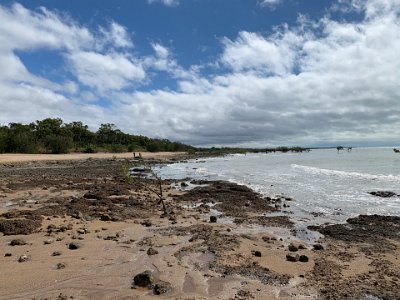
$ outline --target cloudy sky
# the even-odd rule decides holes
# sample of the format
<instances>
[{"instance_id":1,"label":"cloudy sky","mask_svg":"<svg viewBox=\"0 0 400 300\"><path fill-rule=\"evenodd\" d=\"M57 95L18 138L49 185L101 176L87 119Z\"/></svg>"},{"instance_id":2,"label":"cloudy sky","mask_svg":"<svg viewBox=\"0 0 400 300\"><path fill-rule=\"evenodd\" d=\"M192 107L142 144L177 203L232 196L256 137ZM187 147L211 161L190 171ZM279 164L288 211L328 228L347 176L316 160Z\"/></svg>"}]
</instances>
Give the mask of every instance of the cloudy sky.
<instances>
[{"instance_id":1,"label":"cloudy sky","mask_svg":"<svg viewBox=\"0 0 400 300\"><path fill-rule=\"evenodd\" d=\"M50 1L0 1L0 125L15 122L26 123L49 117L60 117L66 122L81 120L95 131L101 123L114 123L121 129L131 133L171 139L196 145L278 146L283 145L395 145L400 143L400 0L178 0Z\"/></svg>"}]
</instances>

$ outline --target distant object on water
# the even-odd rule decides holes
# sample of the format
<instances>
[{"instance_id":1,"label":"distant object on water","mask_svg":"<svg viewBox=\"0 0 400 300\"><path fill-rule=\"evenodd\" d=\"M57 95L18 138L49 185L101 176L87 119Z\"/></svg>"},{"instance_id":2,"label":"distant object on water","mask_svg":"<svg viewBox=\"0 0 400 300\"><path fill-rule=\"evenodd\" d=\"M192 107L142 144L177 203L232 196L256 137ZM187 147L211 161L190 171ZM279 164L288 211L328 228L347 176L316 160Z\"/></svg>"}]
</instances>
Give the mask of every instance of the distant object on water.
<instances>
[{"instance_id":1,"label":"distant object on water","mask_svg":"<svg viewBox=\"0 0 400 300\"><path fill-rule=\"evenodd\" d=\"M393 151L396 153L400 153L400 150L395 148L393 148Z\"/></svg>"},{"instance_id":2,"label":"distant object on water","mask_svg":"<svg viewBox=\"0 0 400 300\"><path fill-rule=\"evenodd\" d=\"M346 148L342 146L337 146L336 148L338 153L339 153L341 149L342 150L346 149L348 151L346 152L351 152L352 151L352 147L346 147Z\"/></svg>"}]
</instances>

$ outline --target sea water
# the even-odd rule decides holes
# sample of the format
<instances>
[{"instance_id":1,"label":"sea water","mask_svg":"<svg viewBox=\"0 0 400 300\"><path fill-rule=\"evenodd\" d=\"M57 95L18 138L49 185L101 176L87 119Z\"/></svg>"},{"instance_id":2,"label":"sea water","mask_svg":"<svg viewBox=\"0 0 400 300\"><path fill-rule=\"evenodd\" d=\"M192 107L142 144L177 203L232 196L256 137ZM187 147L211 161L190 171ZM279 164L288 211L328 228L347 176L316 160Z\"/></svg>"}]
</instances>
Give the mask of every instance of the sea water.
<instances>
[{"instance_id":1,"label":"sea water","mask_svg":"<svg viewBox=\"0 0 400 300\"><path fill-rule=\"evenodd\" d=\"M294 219L309 223L340 222L360 214L400 215L400 197L382 198L371 195L367 192L382 190L388 190L400 194L400 154L396 153L390 148L353 148L350 153L345 150L338 153L336 149L313 150L307 153L277 153L233 155L203 159L191 160L185 163L178 163L160 167L157 171L163 178L173 178L177 179L186 178L216 180L225 180L246 185L266 196L284 195L295 199L287 204L291 206L285 210Z\"/></svg>"}]
</instances>

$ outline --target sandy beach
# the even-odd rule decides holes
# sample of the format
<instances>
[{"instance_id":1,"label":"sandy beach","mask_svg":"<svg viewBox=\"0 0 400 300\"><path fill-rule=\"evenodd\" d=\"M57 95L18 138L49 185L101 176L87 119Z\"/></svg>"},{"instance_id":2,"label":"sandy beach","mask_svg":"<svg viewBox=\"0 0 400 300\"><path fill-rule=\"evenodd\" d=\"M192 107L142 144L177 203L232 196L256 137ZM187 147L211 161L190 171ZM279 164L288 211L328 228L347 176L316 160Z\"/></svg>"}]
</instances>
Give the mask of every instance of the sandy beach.
<instances>
[{"instance_id":1,"label":"sandy beach","mask_svg":"<svg viewBox=\"0 0 400 300\"><path fill-rule=\"evenodd\" d=\"M133 158L133 152L127 152L125 153L81 153L59 154L0 154L0 164L19 163L23 162L46 161L58 161L81 160L88 159L90 158L95 159L126 158ZM154 153L150 152L140 152L143 158L155 158L159 159L168 158L175 156L184 154L185 153L173 152L158 152ZM139 155L139 152L136 152L136 155Z\"/></svg>"},{"instance_id":2,"label":"sandy beach","mask_svg":"<svg viewBox=\"0 0 400 300\"><path fill-rule=\"evenodd\" d=\"M157 180L126 177L126 166L141 165L143 161L135 160L132 153L125 154L22 155L1 155L0 161L3 165L0 169L0 299L235 299L369 299L399 299L400 257L399 217L360 216L343 224L314 227L310 229L325 235L324 239L302 239L293 229L293 223L289 216L275 216L283 204L288 205L296 199L277 197L267 198L246 187L223 181L163 180L162 186L166 207L164 211L155 192L159 187ZM145 163L167 163L186 158L183 153L141 153ZM146 271L142 277L135 277Z\"/></svg>"}]
</instances>

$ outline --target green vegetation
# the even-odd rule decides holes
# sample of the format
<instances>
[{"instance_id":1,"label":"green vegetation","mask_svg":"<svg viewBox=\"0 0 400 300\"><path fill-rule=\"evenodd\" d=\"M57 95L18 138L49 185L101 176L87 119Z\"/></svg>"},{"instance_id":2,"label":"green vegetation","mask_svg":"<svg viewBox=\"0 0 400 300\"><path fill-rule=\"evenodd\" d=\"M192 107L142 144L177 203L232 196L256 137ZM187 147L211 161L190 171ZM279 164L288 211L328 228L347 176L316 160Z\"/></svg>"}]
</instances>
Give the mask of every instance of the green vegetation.
<instances>
[{"instance_id":1,"label":"green vegetation","mask_svg":"<svg viewBox=\"0 0 400 300\"><path fill-rule=\"evenodd\" d=\"M190 152L195 151L195 148L178 142L172 142L166 139L154 139L139 135L133 135L125 133L120 130L113 124L102 124L96 133L91 131L81 122L64 123L60 118L48 118L28 125L17 123L11 123L7 126L0 126L0 153L52 153L56 154L74 152L94 153L99 151L104 152L117 152L150 151L154 152L163 151L183 151Z\"/></svg>"}]
</instances>

